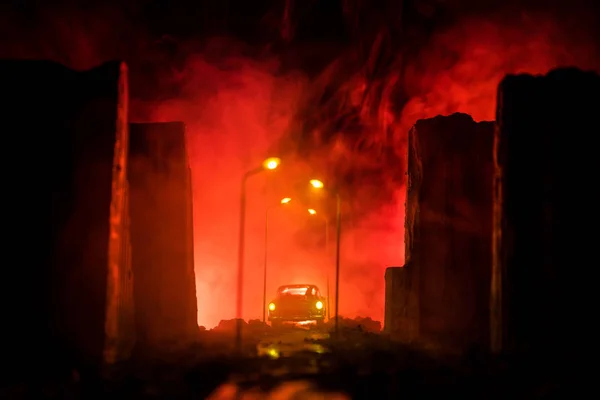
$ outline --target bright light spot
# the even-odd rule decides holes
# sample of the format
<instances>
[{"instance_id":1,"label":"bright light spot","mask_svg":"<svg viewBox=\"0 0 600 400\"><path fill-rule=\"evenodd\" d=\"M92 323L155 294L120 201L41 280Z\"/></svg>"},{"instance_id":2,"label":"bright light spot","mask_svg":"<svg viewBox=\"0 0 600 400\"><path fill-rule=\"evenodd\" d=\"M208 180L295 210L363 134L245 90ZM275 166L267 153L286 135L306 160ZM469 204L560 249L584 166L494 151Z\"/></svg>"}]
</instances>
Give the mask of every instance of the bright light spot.
<instances>
[{"instance_id":1,"label":"bright light spot","mask_svg":"<svg viewBox=\"0 0 600 400\"><path fill-rule=\"evenodd\" d=\"M280 354L277 348L278 347L276 347L272 345L266 346L259 344L257 347L258 355L261 356L266 356L270 358L275 359L279 358Z\"/></svg>"},{"instance_id":2,"label":"bright light spot","mask_svg":"<svg viewBox=\"0 0 600 400\"><path fill-rule=\"evenodd\" d=\"M284 197L281 201L281 204L285 204L289 203L292 199L288 197L285 198Z\"/></svg>"},{"instance_id":3,"label":"bright light spot","mask_svg":"<svg viewBox=\"0 0 600 400\"><path fill-rule=\"evenodd\" d=\"M308 211L311 215L315 215L316 214L316 210L312 209L308 209Z\"/></svg>"},{"instance_id":4,"label":"bright light spot","mask_svg":"<svg viewBox=\"0 0 600 400\"><path fill-rule=\"evenodd\" d=\"M315 305L315 307L319 310L321 310L323 307L323 303L321 301L317 301Z\"/></svg>"},{"instance_id":5,"label":"bright light spot","mask_svg":"<svg viewBox=\"0 0 600 400\"><path fill-rule=\"evenodd\" d=\"M315 188L323 188L324 186L323 182L319 180L315 179L311 179L313 180L310 180L310 184Z\"/></svg>"},{"instance_id":6,"label":"bright light spot","mask_svg":"<svg viewBox=\"0 0 600 400\"><path fill-rule=\"evenodd\" d=\"M274 311L276 307L274 303L270 303L268 307L270 311Z\"/></svg>"},{"instance_id":7,"label":"bright light spot","mask_svg":"<svg viewBox=\"0 0 600 400\"><path fill-rule=\"evenodd\" d=\"M263 164L264 168L271 170L273 170L277 168L281 162L282 161L278 158L273 157L266 159Z\"/></svg>"},{"instance_id":8,"label":"bright light spot","mask_svg":"<svg viewBox=\"0 0 600 400\"><path fill-rule=\"evenodd\" d=\"M274 348L269 348L267 352L268 356L274 359L280 358L279 357L279 352Z\"/></svg>"}]
</instances>

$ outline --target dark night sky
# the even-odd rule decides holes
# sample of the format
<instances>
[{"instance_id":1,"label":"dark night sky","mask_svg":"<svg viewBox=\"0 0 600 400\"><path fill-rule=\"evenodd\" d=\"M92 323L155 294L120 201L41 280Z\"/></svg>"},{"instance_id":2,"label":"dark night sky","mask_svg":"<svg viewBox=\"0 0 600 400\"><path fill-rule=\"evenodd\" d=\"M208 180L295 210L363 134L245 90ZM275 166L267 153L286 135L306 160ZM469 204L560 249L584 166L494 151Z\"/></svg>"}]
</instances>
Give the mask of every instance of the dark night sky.
<instances>
[{"instance_id":1,"label":"dark night sky","mask_svg":"<svg viewBox=\"0 0 600 400\"><path fill-rule=\"evenodd\" d=\"M98 37L87 51L98 53L100 58L122 58L133 64L156 51L176 63L178 58L170 56L178 51L172 47L173 43L192 38L196 40L216 35L230 35L252 45L247 51L268 46L271 52L279 53L290 67L316 72L338 55L340 49L352 46L364 54L370 48L377 32L383 27L389 28L395 46L402 46L404 52L419 49L433 31L451 24L461 15L469 14L492 15L503 11L508 24L515 10L556 10L555 14L567 19L571 15L574 27L589 26L598 30L598 14L592 6L595 2L591 0L490 0L486 1L464 0L295 0L291 18L294 29L293 40L285 42L281 37L283 13L286 0L177 0L91 1L63 0L48 2L37 0L13 0L0 5L0 57L39 57L69 59L75 56L64 54L78 51L68 41L77 40L82 41L80 31L85 30L85 35ZM343 3L354 7L354 13L344 12ZM158 40L167 34L168 40Z\"/></svg>"},{"instance_id":2,"label":"dark night sky","mask_svg":"<svg viewBox=\"0 0 600 400\"><path fill-rule=\"evenodd\" d=\"M121 23L128 23L132 28L142 30L156 36L167 34L180 37L203 36L215 34L229 34L250 42L276 42L276 36L286 0L198 0L194 1L158 0L121 2L116 0L100 1L85 1L67 0L48 2L37 0L13 1L0 5L0 10L11 10L20 16L17 26L5 23L2 29L5 41L10 36L10 40L18 39L18 31L24 32L39 28L40 22L53 17L50 11L57 14L70 15L74 18L81 14L92 13L118 29ZM451 22L457 15L472 14L487 14L489 10L508 9L558 9L586 10L585 14L588 18L596 14L593 0L503 0L478 1L474 0L403 0L404 24L411 23L425 30ZM334 41L340 43L347 43L353 41L351 25L357 23L343 14L343 0L296 0L292 16L297 27L294 42ZM372 29L372 25L398 22L400 0L350 0L345 2L361 6L359 22L362 31Z\"/></svg>"}]
</instances>

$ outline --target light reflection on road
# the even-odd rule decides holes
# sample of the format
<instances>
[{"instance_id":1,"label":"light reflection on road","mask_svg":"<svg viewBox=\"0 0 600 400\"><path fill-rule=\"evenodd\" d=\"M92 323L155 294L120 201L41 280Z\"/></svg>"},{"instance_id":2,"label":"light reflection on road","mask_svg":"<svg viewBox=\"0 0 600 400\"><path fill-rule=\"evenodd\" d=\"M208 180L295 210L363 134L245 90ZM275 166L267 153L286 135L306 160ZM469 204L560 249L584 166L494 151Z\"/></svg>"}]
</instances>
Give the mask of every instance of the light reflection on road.
<instances>
[{"instance_id":1,"label":"light reflection on road","mask_svg":"<svg viewBox=\"0 0 600 400\"><path fill-rule=\"evenodd\" d=\"M257 350L258 356L264 356L275 359L282 357L287 357L295 355L299 353L307 353L323 354L329 350L323 345L314 341L317 341L329 338L329 333L315 330L299 329L292 328L270 333L263 338L257 345Z\"/></svg>"},{"instance_id":2,"label":"light reflection on road","mask_svg":"<svg viewBox=\"0 0 600 400\"><path fill-rule=\"evenodd\" d=\"M235 384L229 383L219 386L206 400L231 400L238 399L249 400L260 399L277 400L306 399L310 400L314 399L333 400L348 400L351 398L347 395L342 393L337 393L323 392L313 387L312 383L305 381L293 381L283 383L272 390L268 392L263 391L259 388L251 388L247 390L241 391Z\"/></svg>"}]
</instances>

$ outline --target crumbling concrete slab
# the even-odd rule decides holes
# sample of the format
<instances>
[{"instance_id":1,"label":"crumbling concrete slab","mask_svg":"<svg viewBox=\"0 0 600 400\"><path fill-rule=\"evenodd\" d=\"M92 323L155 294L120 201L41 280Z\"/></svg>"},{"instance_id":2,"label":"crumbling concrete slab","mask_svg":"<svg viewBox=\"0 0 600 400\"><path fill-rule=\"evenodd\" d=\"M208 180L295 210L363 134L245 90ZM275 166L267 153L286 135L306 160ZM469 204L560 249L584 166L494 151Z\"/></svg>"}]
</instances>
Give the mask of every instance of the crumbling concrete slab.
<instances>
[{"instance_id":1,"label":"crumbling concrete slab","mask_svg":"<svg viewBox=\"0 0 600 400\"><path fill-rule=\"evenodd\" d=\"M139 349L163 349L167 346L185 344L197 334L197 308L193 254L192 198L191 175L185 139L185 125L180 122L163 123L131 123L131 136L129 181L131 185L132 255L135 284L136 324Z\"/></svg>"},{"instance_id":2,"label":"crumbling concrete slab","mask_svg":"<svg viewBox=\"0 0 600 400\"><path fill-rule=\"evenodd\" d=\"M494 124L490 122L475 123L470 116L463 114L454 114L450 116L417 121L409 136L408 173L405 239L406 268L418 285L419 331L420 340L458 349L464 349L471 346L487 347L489 340L489 300L491 261L493 146Z\"/></svg>"},{"instance_id":3,"label":"crumbling concrete slab","mask_svg":"<svg viewBox=\"0 0 600 400\"><path fill-rule=\"evenodd\" d=\"M4 153L2 170L6 204L4 221L6 258L10 258L3 269L2 314L3 360L16 373L50 364L54 370L95 366L125 358L133 341L133 325L127 321L133 312L131 273L125 256L128 250L126 173L128 141L128 79L126 64L111 62L85 72L75 72L53 62L5 60L0 62L0 92L4 101L1 109Z\"/></svg>"},{"instance_id":4,"label":"crumbling concrete slab","mask_svg":"<svg viewBox=\"0 0 600 400\"><path fill-rule=\"evenodd\" d=\"M493 303L495 311L494 344L495 351L518 352L531 352L555 358L570 353L586 354L588 345L595 341L596 283L590 275L597 265L600 217L600 193L597 188L600 174L600 160L597 147L592 144L600 129L600 77L595 73L587 73L572 69L559 69L539 78L527 75L508 76L499 84L495 142L494 277Z\"/></svg>"}]
</instances>

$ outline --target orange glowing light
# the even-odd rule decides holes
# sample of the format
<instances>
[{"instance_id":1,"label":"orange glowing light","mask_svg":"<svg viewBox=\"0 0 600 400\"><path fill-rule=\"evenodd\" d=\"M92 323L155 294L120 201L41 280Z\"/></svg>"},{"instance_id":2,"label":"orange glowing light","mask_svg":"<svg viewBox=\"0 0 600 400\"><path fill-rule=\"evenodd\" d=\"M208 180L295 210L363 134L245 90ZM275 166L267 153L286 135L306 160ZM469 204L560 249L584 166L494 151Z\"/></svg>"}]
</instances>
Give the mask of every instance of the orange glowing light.
<instances>
[{"instance_id":1,"label":"orange glowing light","mask_svg":"<svg viewBox=\"0 0 600 400\"><path fill-rule=\"evenodd\" d=\"M323 303L321 301L317 301L315 305L315 307L319 310L321 310L323 307Z\"/></svg>"},{"instance_id":2,"label":"orange glowing light","mask_svg":"<svg viewBox=\"0 0 600 400\"><path fill-rule=\"evenodd\" d=\"M273 170L277 168L280 165L281 161L279 158L274 157L270 157L263 162L263 167L266 169Z\"/></svg>"},{"instance_id":3,"label":"orange glowing light","mask_svg":"<svg viewBox=\"0 0 600 400\"><path fill-rule=\"evenodd\" d=\"M318 188L319 189L324 187L324 185L322 181L316 179L312 179L311 181L310 179L310 183L314 188Z\"/></svg>"},{"instance_id":4,"label":"orange glowing light","mask_svg":"<svg viewBox=\"0 0 600 400\"><path fill-rule=\"evenodd\" d=\"M285 197L287 198L283 198L280 202L282 203L280 204L285 204L289 203L292 199L288 197Z\"/></svg>"},{"instance_id":5,"label":"orange glowing light","mask_svg":"<svg viewBox=\"0 0 600 400\"><path fill-rule=\"evenodd\" d=\"M314 215L317 213L316 210L312 209L308 209L309 214Z\"/></svg>"},{"instance_id":6,"label":"orange glowing light","mask_svg":"<svg viewBox=\"0 0 600 400\"><path fill-rule=\"evenodd\" d=\"M270 303L268 307L270 311L274 311L276 307L274 303Z\"/></svg>"}]
</instances>

